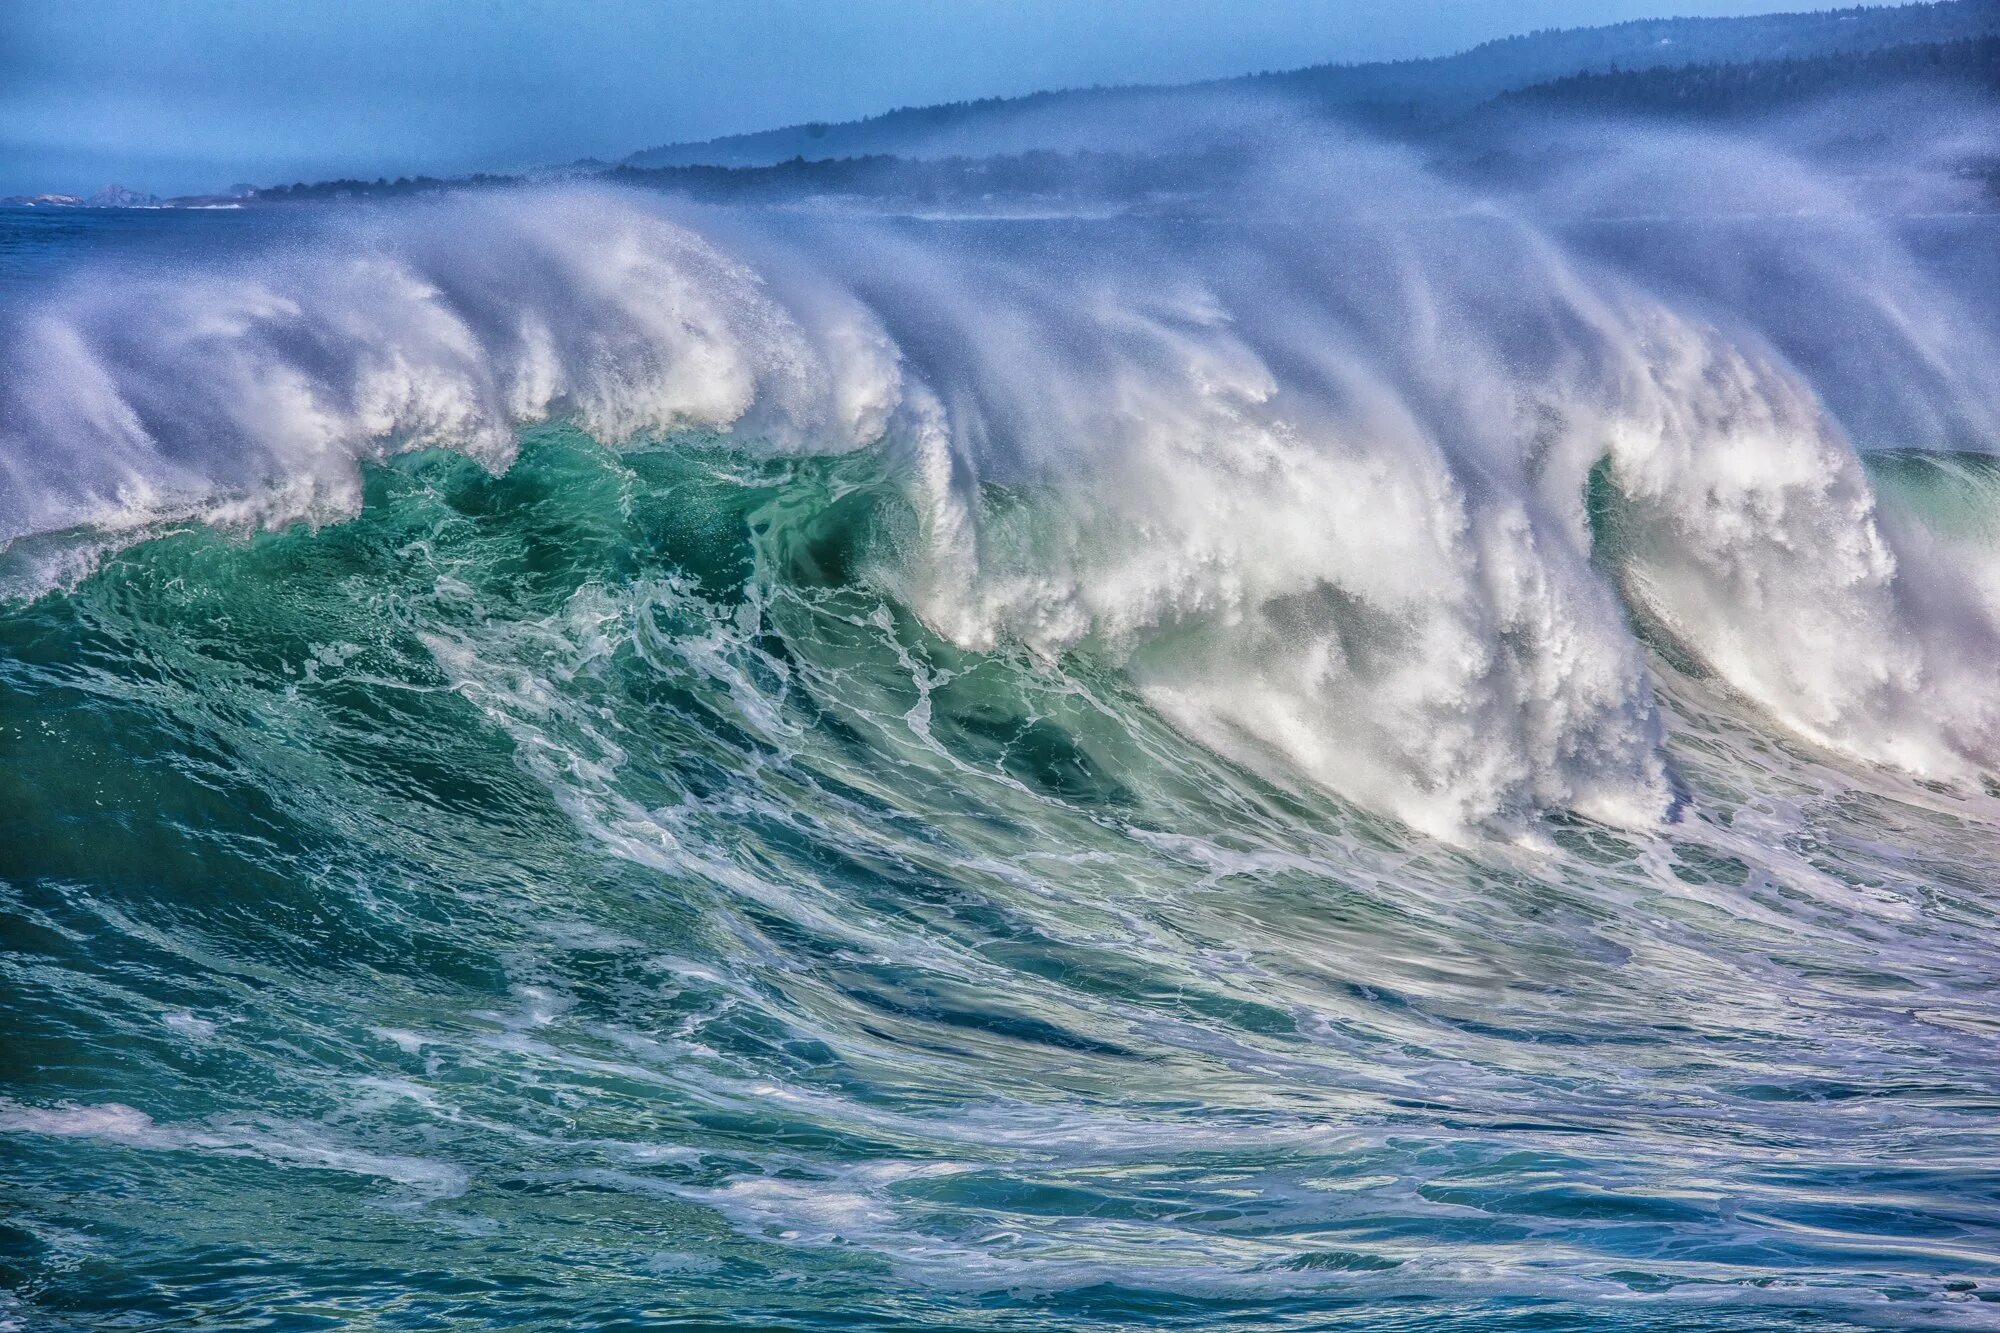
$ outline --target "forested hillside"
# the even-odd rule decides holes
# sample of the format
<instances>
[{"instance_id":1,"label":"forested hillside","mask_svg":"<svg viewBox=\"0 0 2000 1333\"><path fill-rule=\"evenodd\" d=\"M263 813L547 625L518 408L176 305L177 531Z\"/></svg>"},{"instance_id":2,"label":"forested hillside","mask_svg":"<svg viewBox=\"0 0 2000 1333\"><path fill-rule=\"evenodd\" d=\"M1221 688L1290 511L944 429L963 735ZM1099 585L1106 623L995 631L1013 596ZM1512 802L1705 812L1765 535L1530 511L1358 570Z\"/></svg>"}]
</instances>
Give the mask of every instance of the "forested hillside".
<instances>
[{"instance_id":1,"label":"forested hillside","mask_svg":"<svg viewBox=\"0 0 2000 1333\"><path fill-rule=\"evenodd\" d=\"M1877 51L1806 58L1577 74L1507 94L1501 101L1509 105L1607 113L1713 119L1767 112L1831 95L1917 84L1938 92L1959 88L1990 93L2000 92L2000 37L1967 41L1905 45Z\"/></svg>"},{"instance_id":2,"label":"forested hillside","mask_svg":"<svg viewBox=\"0 0 2000 1333\"><path fill-rule=\"evenodd\" d=\"M2000 35L2000 0L1938 0L1934 3L1732 18L1677 18L1635 21L1589 29L1549 30L1498 40L1447 57L1361 65L1324 65L1190 85L1212 95L1264 94L1384 127L1420 129L1444 123L1501 94L1572 76L1775 60L1805 60L1912 45L1941 45ZM644 150L625 159L628 166L764 165L801 157L810 160L881 154L912 156L980 155L1062 145L1078 124L1144 122L1153 114L1169 116L1191 89L1115 88L1060 91L902 109L846 124L811 124Z\"/></svg>"},{"instance_id":3,"label":"forested hillside","mask_svg":"<svg viewBox=\"0 0 2000 1333\"><path fill-rule=\"evenodd\" d=\"M1735 20L1667 20L1508 39L1441 61L1297 71L1230 82L1291 91L1292 96L1403 133L1447 171L1464 171L1497 188L1536 169L1519 118L1537 115L1719 121L1775 114L1841 94L1896 92L1897 102L1951 112L1961 91L2000 95L2000 35L1881 45L1883 36L1975 30L2000 20L2000 0L1963 0L1898 8ZM856 126L804 127L752 138L771 144L795 134L818 146L776 161L679 161L666 152L640 154L613 168L579 166L563 174L593 176L718 203L779 204L811 199L915 209L1031 210L1058 196L1070 207L1187 208L1202 196L1227 197L1230 182L1256 158L1271 122L1176 139L1169 135L1097 149L1028 147L972 128L1006 114L1060 123L1079 107L1141 109L1152 98L1160 125L1178 125L1191 91L1126 89L906 110ZM394 195L517 183L520 177L305 182L257 191L260 202ZM1475 97L1542 64L1601 61L1605 65ZM2000 159L1977 153L1960 165L1961 176L2000 181ZM1719 59L1735 47L1781 54L1753 59ZM852 151L856 142L903 145L903 151ZM1391 92L1427 87L1425 98L1395 102ZM854 136L872 125L883 134Z\"/></svg>"}]
</instances>

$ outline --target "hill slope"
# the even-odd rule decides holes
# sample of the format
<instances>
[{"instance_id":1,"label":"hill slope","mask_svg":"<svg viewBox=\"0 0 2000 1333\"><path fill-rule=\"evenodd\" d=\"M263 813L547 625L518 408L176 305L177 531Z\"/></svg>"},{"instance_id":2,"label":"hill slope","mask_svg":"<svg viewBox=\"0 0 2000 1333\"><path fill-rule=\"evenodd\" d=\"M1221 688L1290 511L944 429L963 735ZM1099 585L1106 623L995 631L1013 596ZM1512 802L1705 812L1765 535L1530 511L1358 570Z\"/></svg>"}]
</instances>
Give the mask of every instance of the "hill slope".
<instances>
[{"instance_id":1,"label":"hill slope","mask_svg":"<svg viewBox=\"0 0 2000 1333\"><path fill-rule=\"evenodd\" d=\"M1721 119L1782 109L1828 96L1915 84L1943 93L1956 89L2000 94L2000 37L1962 41L1903 45L1876 51L1723 64L1690 64L1676 67L1575 74L1503 95L1504 105L1606 114Z\"/></svg>"},{"instance_id":2,"label":"hill slope","mask_svg":"<svg viewBox=\"0 0 2000 1333\"><path fill-rule=\"evenodd\" d=\"M1735 62L1807 59L1917 44L1942 44L2000 35L2000 0L1941 0L1903 6L1732 18L1676 18L1634 21L1596 28L1546 31L1493 41L1449 57L1360 65L1323 65L1167 89L1142 87L1061 91L903 109L846 124L808 124L644 150L625 158L626 166L764 165L801 157L809 160L884 154L919 157L1020 151L1065 143L1078 123L1146 122L1149 110L1169 111L1193 88L1217 96L1271 96L1382 125L1419 127L1449 118L1502 94L1574 75Z\"/></svg>"}]
</instances>

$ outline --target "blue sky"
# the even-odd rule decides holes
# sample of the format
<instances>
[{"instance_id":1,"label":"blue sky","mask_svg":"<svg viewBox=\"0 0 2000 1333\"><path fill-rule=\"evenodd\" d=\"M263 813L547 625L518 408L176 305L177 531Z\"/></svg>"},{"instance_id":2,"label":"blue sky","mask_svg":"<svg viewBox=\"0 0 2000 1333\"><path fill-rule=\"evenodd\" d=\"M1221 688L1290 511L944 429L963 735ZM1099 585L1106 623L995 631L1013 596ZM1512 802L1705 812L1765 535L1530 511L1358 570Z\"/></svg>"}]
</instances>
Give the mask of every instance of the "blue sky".
<instances>
[{"instance_id":1,"label":"blue sky","mask_svg":"<svg viewBox=\"0 0 2000 1333\"><path fill-rule=\"evenodd\" d=\"M1512 32L1671 13L1728 14L1829 6L1746 0L976 0L0 0L0 193L93 189L112 181L165 193L308 178L516 168L812 119L841 120L901 105L1096 83L1176 81L1319 62L1439 54Z\"/></svg>"}]
</instances>

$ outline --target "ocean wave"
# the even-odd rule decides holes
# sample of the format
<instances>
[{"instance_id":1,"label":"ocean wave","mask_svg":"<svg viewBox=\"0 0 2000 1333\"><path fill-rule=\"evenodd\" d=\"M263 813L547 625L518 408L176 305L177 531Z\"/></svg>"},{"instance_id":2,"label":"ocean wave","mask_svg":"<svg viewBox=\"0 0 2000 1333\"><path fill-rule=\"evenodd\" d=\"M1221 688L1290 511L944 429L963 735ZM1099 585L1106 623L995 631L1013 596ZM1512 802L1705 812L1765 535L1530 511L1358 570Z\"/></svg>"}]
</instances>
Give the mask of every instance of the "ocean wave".
<instances>
[{"instance_id":1,"label":"ocean wave","mask_svg":"<svg viewBox=\"0 0 2000 1333\"><path fill-rule=\"evenodd\" d=\"M1261 220L1222 239L1196 223L1064 224L1057 239L882 221L678 217L638 197L598 191L527 192L344 215L297 244L197 273L86 275L12 313L0 426L0 527L16 592L76 579L109 549L192 520L243 529L352 516L366 461L441 445L503 470L523 426L560 416L612 444L723 437L748 457L870 451L909 500L904 528L876 546L867 574L961 647L1107 653L1187 734L1286 781L1315 784L1440 836L1530 835L1548 810L1644 828L1671 816L1677 802L1636 617L1792 733L1853 757L1963 784L1994 765L2000 726L1988 665L2000 640L1991 590L1914 528L1885 529L1862 460L1805 375L1742 320L1685 309L1522 215L1480 210L1393 153L1354 147L1285 173ZM1589 511L1593 481L1619 515L1611 545ZM1297 225L1320 206L1330 231Z\"/></svg>"}]
</instances>

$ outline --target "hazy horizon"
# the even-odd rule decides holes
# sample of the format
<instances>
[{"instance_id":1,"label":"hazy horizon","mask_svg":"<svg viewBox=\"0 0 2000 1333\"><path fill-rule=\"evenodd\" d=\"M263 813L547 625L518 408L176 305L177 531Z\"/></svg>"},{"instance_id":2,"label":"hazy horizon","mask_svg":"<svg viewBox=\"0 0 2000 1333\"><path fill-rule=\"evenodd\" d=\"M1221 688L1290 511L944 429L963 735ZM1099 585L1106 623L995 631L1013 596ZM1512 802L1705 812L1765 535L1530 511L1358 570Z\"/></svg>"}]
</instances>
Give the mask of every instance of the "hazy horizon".
<instances>
[{"instance_id":1,"label":"hazy horizon","mask_svg":"<svg viewBox=\"0 0 2000 1333\"><path fill-rule=\"evenodd\" d=\"M1098 84L1175 83L1305 65L1438 56L1516 33L1664 16L1697 17L1830 9L1842 6L1733 0L1613 0L1483 0L1438 13L1372 0L1335 9L1317 0L1281 0L1244 15L1215 0L1180 0L1168 7L1122 0L1081 7L1054 0L966 0L951 8L876 0L835 7L813 0L754 0L757 21L744 21L745 5L699 0L659 5L610 0L580 15L549 0L490 0L473 19L434 0L270 8L229 0L104 0L71 6L14 6L1 13L0 193L89 192L111 183L168 195L301 179L519 169L815 120L844 121L906 106Z\"/></svg>"}]
</instances>

